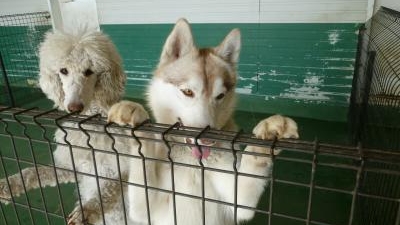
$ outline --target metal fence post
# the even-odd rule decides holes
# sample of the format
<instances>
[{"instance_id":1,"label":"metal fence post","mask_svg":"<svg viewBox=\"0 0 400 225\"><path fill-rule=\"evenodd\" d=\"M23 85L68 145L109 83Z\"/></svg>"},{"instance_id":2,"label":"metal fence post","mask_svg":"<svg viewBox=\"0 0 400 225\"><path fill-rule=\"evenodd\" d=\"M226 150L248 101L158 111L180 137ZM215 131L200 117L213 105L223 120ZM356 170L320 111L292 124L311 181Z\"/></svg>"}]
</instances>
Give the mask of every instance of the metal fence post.
<instances>
[{"instance_id":1,"label":"metal fence post","mask_svg":"<svg viewBox=\"0 0 400 225\"><path fill-rule=\"evenodd\" d=\"M4 83L5 90L8 95L9 101L9 106L15 107L15 101L12 92L9 82L7 73L3 59L1 51L0 52L0 67L2 72Z\"/></svg>"}]
</instances>

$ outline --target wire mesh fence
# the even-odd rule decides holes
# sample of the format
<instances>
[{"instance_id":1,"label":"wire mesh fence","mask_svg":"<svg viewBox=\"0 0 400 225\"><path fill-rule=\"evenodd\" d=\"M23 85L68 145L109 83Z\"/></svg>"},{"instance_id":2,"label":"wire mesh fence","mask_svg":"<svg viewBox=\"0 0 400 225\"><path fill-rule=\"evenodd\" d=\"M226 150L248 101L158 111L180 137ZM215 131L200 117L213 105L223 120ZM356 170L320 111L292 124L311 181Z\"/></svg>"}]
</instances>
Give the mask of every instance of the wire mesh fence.
<instances>
[{"instance_id":1,"label":"wire mesh fence","mask_svg":"<svg viewBox=\"0 0 400 225\"><path fill-rule=\"evenodd\" d=\"M384 149L388 151L394 151L399 152L400 148L400 77L400 13L386 8L381 8L360 30L357 62L352 91L350 110L350 123L352 127L352 138L355 143L360 141L367 147ZM364 200L359 202L365 206L362 218L365 223L370 222L374 224L390 224L397 220L396 215L399 210L397 206L373 200ZM361 190L368 190L378 194L383 194L400 195L400 180L397 178L382 176L375 174L365 173L363 181L361 185ZM388 165L380 164L376 164L377 167L388 168ZM399 165L392 165L393 169L399 169Z\"/></svg>"},{"instance_id":2,"label":"wire mesh fence","mask_svg":"<svg viewBox=\"0 0 400 225\"><path fill-rule=\"evenodd\" d=\"M383 8L360 30L357 64L351 101L350 118L353 132L352 139L357 146L353 147L295 140L282 140L266 141L257 139L246 133L221 131L152 123L147 122L134 129L107 123L100 115L86 116L67 114L53 110L45 111L27 109L0 107L0 178L11 176L11 180L1 179L3 185L0 189L0 224L67 224L71 212L84 206L87 201L84 185L91 184L92 195L99 203L94 218L97 224L116 224L109 221L108 201L102 185L108 180L117 194L113 198L113 212L122 219L118 224L131 224L128 193L129 186L142 190L146 200L142 207L146 213L146 224L153 224L152 219L155 215L148 196L152 193L164 193L172 202L171 220L166 224L181 224L177 218L185 212L176 206L176 200L184 198L192 200L200 206L202 217L192 224L206 224L208 216L206 212L210 204L232 208L232 216L236 218L239 210L244 209L255 212L255 217L250 224L319 224L323 225L366 224L400 225L400 132L399 110L400 102L400 32L399 13ZM26 98L29 94L23 87L35 85L37 66L36 48L43 35L50 28L48 12L6 16L0 16L0 45L2 60L1 103L12 103L13 96ZM197 144L201 137L225 144L212 150L218 153L230 155L231 169L215 167L203 160L188 162L176 160L174 153L179 149L188 149ZM241 204L237 199L238 181L241 177L263 180L269 182L256 207ZM230 185L235 191L232 201L226 201L214 196L208 196L204 175L212 172L222 176L229 175L235 178ZM238 158L248 154L272 160L273 164L271 173L267 175L241 173L238 169ZM191 193L174 186L183 180L173 172L180 168L197 171L200 192ZM172 187L160 187L146 179L148 164L168 167L171 172L169 178ZM154 142L164 146L161 158L149 155L139 147L134 148L140 154L132 154L134 143L143 143ZM126 175L132 172L123 165L139 164L144 176L144 180L129 180ZM250 145L269 148L272 152L282 150L279 155L244 152L243 148ZM54 157L56 148L63 148L67 154L63 157ZM53 174L56 180L48 183L43 174ZM183 142L187 137L196 140L191 144ZM103 168L111 168L114 173L106 173ZM83 156L87 159L84 164L79 158ZM13 198L5 196L11 191ZM79 136L80 142L74 141Z\"/></svg>"},{"instance_id":3,"label":"wire mesh fence","mask_svg":"<svg viewBox=\"0 0 400 225\"><path fill-rule=\"evenodd\" d=\"M242 133L184 127L177 125L156 124L148 122L133 129L129 127L121 127L108 123L98 115L88 117L72 114L66 114L54 110L44 111L33 109L6 108L2 107L0 111L1 177L13 175L23 177L20 189L32 189L32 184L37 189L9 199L1 199L11 204L0 204L0 221L4 224L66 224L68 214L85 200L78 197L81 186L57 183L49 189L41 173L42 169L58 170L75 174L73 178L81 182L87 179L96 179L97 185L106 179L116 183L115 190L124 190L130 185L146 191L142 194L153 192L160 192L177 199L182 197L203 202L203 219L209 204L224 205L234 208L233 213L241 209L253 210L256 214L253 224L378 224L397 225L400 221L400 194L390 190L396 186L385 186L381 179L391 181L400 179L400 153L373 149L365 149L360 146L352 147L294 140L280 140L268 141L257 139L246 133ZM235 182L229 185L237 185L237 179L241 177L268 180L269 184L257 207L242 205L235 201L226 201L204 194L204 185L201 193L188 193L184 190L158 186L149 183L124 179L123 170L119 170L118 175L105 175L100 172L103 166L100 154L105 154L109 158L119 159L114 166L127 160L132 160L146 171L146 165L153 163L173 168L188 168L203 174L198 178L204 180L204 173L229 174L235 176ZM199 139L204 138L229 144L211 151L236 155L231 158L232 169L228 170L212 166L205 160L190 162L179 161L174 154L178 147L188 148L192 145L180 141L187 137ZM76 164L70 168L54 162L53 151L57 146L64 146L74 152L75 163L79 162L78 151L86 152L95 159L88 162L97 165L97 172L87 172ZM246 154L253 154L258 157L270 158L274 164L271 174L263 176L238 172L236 159ZM119 149L134 140L143 143L150 141L159 143L166 146L166 151L160 153L165 157L156 157L149 155L144 151L135 155ZM363 220L364 211L376 207L376 202L385 207L392 207L396 209L394 215L388 214L376 215L379 221L373 219L373 214L368 221ZM273 156L269 154L242 152L244 145L267 147L274 151L283 150L279 155ZM76 131L87 140L86 144L77 146L70 137ZM43 182L36 183L26 178L24 170L33 166L34 178ZM364 183L379 182L377 186L385 188L385 192L370 188L362 188ZM119 211L129 214L126 208L127 203L122 192L116 198L125 210ZM62 133L64 141L53 140L53 133L57 130ZM102 224L106 208L104 204L99 213L98 224ZM100 140L104 138L112 138L106 147ZM148 210L148 223L152 223L153 212ZM181 178L170 176L174 183L179 183ZM179 217L179 208L174 208L175 216ZM77 191L76 198L71 197L73 190ZM99 185L97 194L104 195ZM176 220L168 224L180 224ZM142 208L149 207L148 201ZM192 224L205 224L200 221ZM65 161L72 159L67 157ZM121 142L126 144L117 145Z\"/></svg>"},{"instance_id":4,"label":"wire mesh fence","mask_svg":"<svg viewBox=\"0 0 400 225\"><path fill-rule=\"evenodd\" d=\"M38 71L38 62L37 51L38 45L43 39L43 34L51 28L50 12L36 12L34 13L29 13L9 15L0 15L0 68L2 77L0 81L0 103L4 104L13 105L17 102L26 102L29 98L37 96L38 90L33 87L37 87L36 82Z\"/></svg>"},{"instance_id":5,"label":"wire mesh fence","mask_svg":"<svg viewBox=\"0 0 400 225\"><path fill-rule=\"evenodd\" d=\"M398 138L400 134L400 123L398 115L400 107L400 13L382 7L360 30L359 41L357 65L355 75L353 82L353 90L351 102L351 111L353 128L355 136L353 138L355 141L362 140L364 144L370 147L375 147L384 148L390 150L400 150L400 142ZM370 137L380 137L379 139Z\"/></svg>"}]
</instances>

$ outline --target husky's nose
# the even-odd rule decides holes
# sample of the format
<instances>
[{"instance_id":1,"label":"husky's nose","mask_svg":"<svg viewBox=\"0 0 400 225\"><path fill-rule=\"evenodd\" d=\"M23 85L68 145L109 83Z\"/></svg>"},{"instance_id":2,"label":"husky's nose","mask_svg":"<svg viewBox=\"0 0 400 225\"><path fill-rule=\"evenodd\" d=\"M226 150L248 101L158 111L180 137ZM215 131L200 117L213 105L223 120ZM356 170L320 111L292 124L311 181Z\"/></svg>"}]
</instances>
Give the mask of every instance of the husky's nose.
<instances>
[{"instance_id":1,"label":"husky's nose","mask_svg":"<svg viewBox=\"0 0 400 225\"><path fill-rule=\"evenodd\" d=\"M83 110L84 106L82 103L72 103L68 104L68 110L71 112L76 112L74 111L81 112Z\"/></svg>"}]
</instances>

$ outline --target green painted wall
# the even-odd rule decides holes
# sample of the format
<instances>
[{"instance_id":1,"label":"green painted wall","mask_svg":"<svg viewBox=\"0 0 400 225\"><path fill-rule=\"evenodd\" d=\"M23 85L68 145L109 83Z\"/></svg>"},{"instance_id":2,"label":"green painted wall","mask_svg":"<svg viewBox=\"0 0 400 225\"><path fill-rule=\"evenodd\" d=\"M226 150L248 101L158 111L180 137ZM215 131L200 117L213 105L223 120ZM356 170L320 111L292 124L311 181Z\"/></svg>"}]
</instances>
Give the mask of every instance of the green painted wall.
<instances>
[{"instance_id":1,"label":"green painted wall","mask_svg":"<svg viewBox=\"0 0 400 225\"><path fill-rule=\"evenodd\" d=\"M351 23L337 24L318 23L296 24L191 24L196 41L199 46L216 46L230 30L237 27L241 29L242 35L242 48L239 69L238 87L237 91L240 95L239 110L250 110L255 112L280 113L295 116L310 117L328 120L345 121L346 117L353 73L356 49L358 24ZM150 79L152 70L156 66L162 46L173 25L169 24L150 24L145 25L102 25L102 29L109 34L117 46L124 60L126 70L129 77L127 96L137 98L143 98L144 87Z\"/></svg>"},{"instance_id":2,"label":"green painted wall","mask_svg":"<svg viewBox=\"0 0 400 225\"><path fill-rule=\"evenodd\" d=\"M233 28L240 28L242 33L242 46L237 91L240 95L239 110L261 113L281 113L287 115L338 121L345 121L346 117L351 86L356 49L358 24L350 23L314 23L300 24L292 23L288 24L192 24L194 36L199 46L214 46L220 43L226 34ZM158 61L162 46L172 28L173 24L131 24L127 25L102 25L101 29L112 38L124 60L124 65L128 78L126 97L143 99L146 86ZM41 39L44 32L48 30L49 26L35 27L0 27L0 49L3 55L12 86L26 86L33 87L36 79L38 69L36 48ZM3 87L0 91L4 103L4 92ZM0 88L3 83L1 79Z\"/></svg>"},{"instance_id":3,"label":"green painted wall","mask_svg":"<svg viewBox=\"0 0 400 225\"><path fill-rule=\"evenodd\" d=\"M37 80L39 68L38 63L38 56L37 49L40 42L42 41L44 33L51 29L50 25L46 26L0 26L0 53L3 59L9 83L10 83L12 92L17 106L36 99L38 97L39 91L37 88ZM4 85L4 74L0 67L0 104L10 104L10 100ZM28 22L21 20L21 22ZM30 89L24 88L29 87Z\"/></svg>"}]
</instances>

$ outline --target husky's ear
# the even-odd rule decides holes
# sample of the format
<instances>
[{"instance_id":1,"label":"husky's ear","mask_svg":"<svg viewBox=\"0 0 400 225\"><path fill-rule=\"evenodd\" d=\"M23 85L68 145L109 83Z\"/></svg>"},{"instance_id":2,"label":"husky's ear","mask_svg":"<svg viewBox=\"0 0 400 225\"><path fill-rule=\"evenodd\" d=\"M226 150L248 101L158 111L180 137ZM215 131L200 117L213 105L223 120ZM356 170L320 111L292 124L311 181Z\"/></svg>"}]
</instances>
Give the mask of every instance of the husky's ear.
<instances>
[{"instance_id":1,"label":"husky's ear","mask_svg":"<svg viewBox=\"0 0 400 225\"><path fill-rule=\"evenodd\" d=\"M219 46L215 48L216 53L225 60L230 63L234 64L238 63L241 46L241 34L239 29L233 29L225 38L221 44Z\"/></svg>"},{"instance_id":2,"label":"husky's ear","mask_svg":"<svg viewBox=\"0 0 400 225\"><path fill-rule=\"evenodd\" d=\"M160 60L160 65L177 59L183 56L193 50L194 46L193 42L193 38L190 26L187 20L182 18L178 20L169 36L166 41L163 48Z\"/></svg>"}]
</instances>

